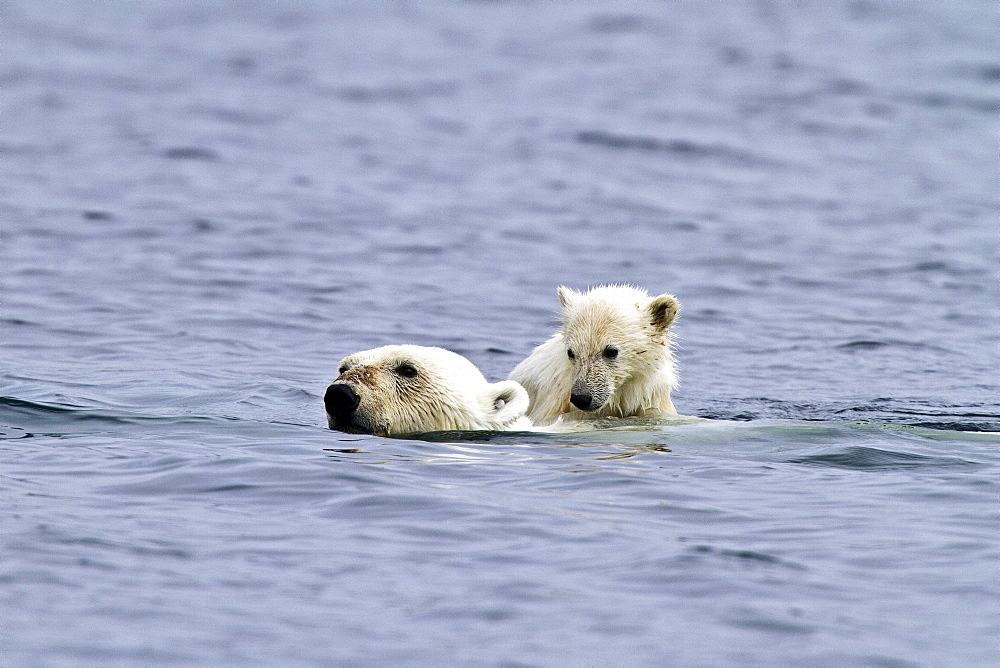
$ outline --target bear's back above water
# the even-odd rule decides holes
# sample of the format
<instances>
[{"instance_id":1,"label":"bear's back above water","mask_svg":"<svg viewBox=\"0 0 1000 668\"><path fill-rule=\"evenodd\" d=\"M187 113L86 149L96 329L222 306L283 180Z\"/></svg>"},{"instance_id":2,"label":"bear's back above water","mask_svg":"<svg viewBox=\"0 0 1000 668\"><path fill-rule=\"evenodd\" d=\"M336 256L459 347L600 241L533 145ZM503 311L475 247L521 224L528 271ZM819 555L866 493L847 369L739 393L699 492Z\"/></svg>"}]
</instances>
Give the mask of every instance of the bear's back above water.
<instances>
[{"instance_id":1,"label":"bear's back above water","mask_svg":"<svg viewBox=\"0 0 1000 668\"><path fill-rule=\"evenodd\" d=\"M558 420L575 420L612 417L655 417L677 415L669 393L678 385L678 373L671 345L673 336L669 329L679 313L680 305L676 298L667 294L651 297L643 290L629 286L612 285L596 287L583 294L561 286L558 293L562 308L562 327L511 372L509 379L520 383L527 391L531 401L528 415L536 425L548 425Z\"/></svg>"}]
</instances>

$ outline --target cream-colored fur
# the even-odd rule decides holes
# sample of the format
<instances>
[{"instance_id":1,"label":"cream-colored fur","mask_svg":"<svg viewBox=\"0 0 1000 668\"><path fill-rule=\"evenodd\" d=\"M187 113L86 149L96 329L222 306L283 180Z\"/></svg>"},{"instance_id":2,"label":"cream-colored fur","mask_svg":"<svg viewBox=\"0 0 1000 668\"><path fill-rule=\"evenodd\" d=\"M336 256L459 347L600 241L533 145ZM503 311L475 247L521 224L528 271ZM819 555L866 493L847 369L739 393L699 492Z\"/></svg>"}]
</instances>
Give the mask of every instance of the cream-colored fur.
<instances>
[{"instance_id":1,"label":"cream-colored fur","mask_svg":"<svg viewBox=\"0 0 1000 668\"><path fill-rule=\"evenodd\" d=\"M600 286L582 294L561 286L558 293L562 306L562 327L555 335L540 345L510 373L509 379L521 383L531 399L528 415L535 425L546 426L559 422L611 417L657 417L678 415L669 393L678 386L678 374L671 344L673 336L669 329L679 311L679 302L669 294L650 298L644 290L626 286ZM580 410L571 403L571 395L593 398L588 410Z\"/></svg>"},{"instance_id":2,"label":"cream-colored fur","mask_svg":"<svg viewBox=\"0 0 1000 668\"><path fill-rule=\"evenodd\" d=\"M339 375L327 391L337 385L347 385L360 399L355 410L331 412L327 402L327 419L330 428L348 432L384 435L412 434L448 430L505 430L530 428L532 423L524 417L529 402L527 392L517 383L509 380L490 385L476 366L462 356L440 348L409 345L394 345L353 353L339 363Z\"/></svg>"}]
</instances>

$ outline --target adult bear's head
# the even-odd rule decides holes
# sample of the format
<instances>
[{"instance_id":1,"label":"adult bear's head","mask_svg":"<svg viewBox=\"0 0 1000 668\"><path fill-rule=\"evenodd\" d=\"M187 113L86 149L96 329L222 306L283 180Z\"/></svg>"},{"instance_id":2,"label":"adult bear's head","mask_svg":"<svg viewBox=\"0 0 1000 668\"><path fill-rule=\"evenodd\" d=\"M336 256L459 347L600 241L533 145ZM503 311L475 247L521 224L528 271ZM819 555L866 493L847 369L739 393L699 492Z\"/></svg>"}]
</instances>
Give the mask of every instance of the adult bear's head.
<instances>
[{"instance_id":1,"label":"adult bear's head","mask_svg":"<svg viewBox=\"0 0 1000 668\"><path fill-rule=\"evenodd\" d=\"M490 384L473 364L459 355L440 348L409 345L393 345L355 353L340 361L337 378L326 390L324 400L329 428L345 432L382 435L414 434L447 430L503 430L525 416L529 400L526 392L517 382L507 381Z\"/></svg>"}]
</instances>

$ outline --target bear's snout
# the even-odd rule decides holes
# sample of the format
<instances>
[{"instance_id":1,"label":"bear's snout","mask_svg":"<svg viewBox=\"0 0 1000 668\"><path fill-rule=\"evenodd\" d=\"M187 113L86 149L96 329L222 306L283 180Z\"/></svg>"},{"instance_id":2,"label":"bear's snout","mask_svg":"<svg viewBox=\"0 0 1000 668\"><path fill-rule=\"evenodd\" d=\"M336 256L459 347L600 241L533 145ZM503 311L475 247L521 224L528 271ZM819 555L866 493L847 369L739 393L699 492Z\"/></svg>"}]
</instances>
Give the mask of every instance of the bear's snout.
<instances>
[{"instance_id":1,"label":"bear's snout","mask_svg":"<svg viewBox=\"0 0 1000 668\"><path fill-rule=\"evenodd\" d=\"M360 398L350 385L343 383L334 383L328 387L324 397L324 402L327 413L331 416L346 416L355 412L360 404Z\"/></svg>"},{"instance_id":2,"label":"bear's snout","mask_svg":"<svg viewBox=\"0 0 1000 668\"><path fill-rule=\"evenodd\" d=\"M571 403L577 408L581 410L590 410L592 402L592 395L584 392L572 392L570 398Z\"/></svg>"},{"instance_id":3,"label":"bear's snout","mask_svg":"<svg viewBox=\"0 0 1000 668\"><path fill-rule=\"evenodd\" d=\"M592 413L602 410L609 397L609 390L606 386L605 381L598 373L595 378L585 376L577 380L571 388L570 399L572 406L581 411Z\"/></svg>"}]
</instances>

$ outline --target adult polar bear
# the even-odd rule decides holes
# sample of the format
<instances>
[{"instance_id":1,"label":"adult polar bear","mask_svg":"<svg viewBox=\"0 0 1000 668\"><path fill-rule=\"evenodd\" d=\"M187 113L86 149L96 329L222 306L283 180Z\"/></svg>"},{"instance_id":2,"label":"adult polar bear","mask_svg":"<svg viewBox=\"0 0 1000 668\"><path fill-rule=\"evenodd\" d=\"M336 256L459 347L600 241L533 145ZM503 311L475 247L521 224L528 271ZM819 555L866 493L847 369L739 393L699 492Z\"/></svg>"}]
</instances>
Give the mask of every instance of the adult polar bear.
<instances>
[{"instance_id":1,"label":"adult polar bear","mask_svg":"<svg viewBox=\"0 0 1000 668\"><path fill-rule=\"evenodd\" d=\"M642 289L621 285L598 286L583 294L564 287L558 288L563 324L558 332L539 346L510 373L509 378L526 388L531 401L528 416L536 426L549 426L556 422L611 417L661 417L678 415L669 394L678 385L678 373L672 349L673 334L669 330L679 313L680 305L676 298L667 294L651 297Z\"/></svg>"},{"instance_id":2,"label":"adult polar bear","mask_svg":"<svg viewBox=\"0 0 1000 668\"><path fill-rule=\"evenodd\" d=\"M498 430L531 429L531 423L524 417L529 401L526 391L517 383L509 380L490 385L475 365L460 355L440 348L409 345L394 345L354 353L340 361L337 379L327 388L324 399L329 428L354 433L385 435L414 434L447 430Z\"/></svg>"}]
</instances>

